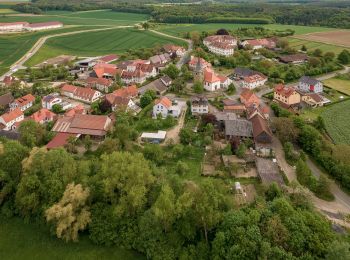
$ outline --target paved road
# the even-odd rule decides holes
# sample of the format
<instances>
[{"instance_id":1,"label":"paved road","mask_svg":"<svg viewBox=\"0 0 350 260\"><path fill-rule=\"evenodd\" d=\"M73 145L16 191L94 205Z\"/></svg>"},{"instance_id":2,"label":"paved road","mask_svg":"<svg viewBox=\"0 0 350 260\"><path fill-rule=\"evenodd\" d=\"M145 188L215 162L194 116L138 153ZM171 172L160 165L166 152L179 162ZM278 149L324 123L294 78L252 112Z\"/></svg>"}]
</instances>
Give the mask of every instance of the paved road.
<instances>
[{"instance_id":1,"label":"paved road","mask_svg":"<svg viewBox=\"0 0 350 260\"><path fill-rule=\"evenodd\" d=\"M36 54L48 39L55 37L70 35L72 35L87 32L91 32L108 30L120 28L124 28L133 27L131 26L117 26L113 27L104 28L96 29L80 30L78 31L61 33L45 36L40 38L32 47L26 54L13 64L10 68L10 70L0 77L0 81L2 81L6 76L10 76L16 71L21 68L23 68L23 64Z\"/></svg>"}]
</instances>

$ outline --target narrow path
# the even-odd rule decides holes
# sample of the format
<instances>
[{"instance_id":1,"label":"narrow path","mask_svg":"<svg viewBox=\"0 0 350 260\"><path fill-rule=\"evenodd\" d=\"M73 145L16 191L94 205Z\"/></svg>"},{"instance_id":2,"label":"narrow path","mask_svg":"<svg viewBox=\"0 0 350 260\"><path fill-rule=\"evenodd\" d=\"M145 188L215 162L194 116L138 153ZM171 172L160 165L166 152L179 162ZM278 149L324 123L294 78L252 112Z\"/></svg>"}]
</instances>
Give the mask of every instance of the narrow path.
<instances>
[{"instance_id":1,"label":"narrow path","mask_svg":"<svg viewBox=\"0 0 350 260\"><path fill-rule=\"evenodd\" d=\"M184 125L186 113L188 108L187 109L187 104L182 114L178 120L178 124L173 128L168 131L166 137L165 142L163 142L163 145L167 144L167 140L168 142L171 138L173 140L174 144L176 144L180 142L179 134Z\"/></svg>"},{"instance_id":2,"label":"narrow path","mask_svg":"<svg viewBox=\"0 0 350 260\"><path fill-rule=\"evenodd\" d=\"M0 77L0 81L2 81L6 76L10 76L17 70L23 66L23 64L36 54L45 43L48 39L56 37L71 35L89 32L103 31L108 30L124 28L129 28L133 26L116 26L114 27L102 28L83 30L55 34L41 37L32 47L29 51L28 50L24 56L23 56L11 66L9 71Z\"/></svg>"}]
</instances>

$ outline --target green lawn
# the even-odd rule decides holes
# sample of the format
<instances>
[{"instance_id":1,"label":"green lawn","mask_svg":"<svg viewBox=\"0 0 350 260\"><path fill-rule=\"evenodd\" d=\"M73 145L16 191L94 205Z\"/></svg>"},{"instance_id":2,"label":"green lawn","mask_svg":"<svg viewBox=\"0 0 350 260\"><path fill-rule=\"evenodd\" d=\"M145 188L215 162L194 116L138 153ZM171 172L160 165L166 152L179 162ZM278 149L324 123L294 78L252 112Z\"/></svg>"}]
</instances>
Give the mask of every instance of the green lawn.
<instances>
[{"instance_id":1,"label":"green lawn","mask_svg":"<svg viewBox=\"0 0 350 260\"><path fill-rule=\"evenodd\" d=\"M137 14L127 13L115 12L108 10L97 10L99 11L83 12L48 12L43 15L37 15L21 17L22 16L4 16L0 17L0 22L26 21L31 23L34 22L60 21L66 25L91 25L98 26L96 25L107 26L116 26L133 25L138 22L147 20L149 16L142 14Z\"/></svg>"},{"instance_id":2,"label":"green lawn","mask_svg":"<svg viewBox=\"0 0 350 260\"><path fill-rule=\"evenodd\" d=\"M290 47L292 47L298 50L301 49L302 46L305 45L308 51L313 51L311 50L319 49L323 51L323 52L327 52L328 51L333 52L336 54L340 53L342 50L346 49L346 48L338 46L327 44L322 43L318 42L310 41L289 37L286 39L288 39Z\"/></svg>"},{"instance_id":3,"label":"green lawn","mask_svg":"<svg viewBox=\"0 0 350 260\"><path fill-rule=\"evenodd\" d=\"M81 27L75 26L77 27L71 27L46 31L39 32L18 34L6 35L0 35L0 74L7 71L10 66L24 55L34 44L39 38L44 36L49 35L66 32L97 28L92 26L86 27L87 26Z\"/></svg>"},{"instance_id":4,"label":"green lawn","mask_svg":"<svg viewBox=\"0 0 350 260\"><path fill-rule=\"evenodd\" d=\"M156 45L163 45L167 43L172 43L184 45L184 41L174 39L159 35L149 31L143 31L132 29L115 29L111 30L97 32L83 33L69 36L57 37L49 39L44 46L40 49L38 53L31 58L27 63L27 65L35 65L49 58L64 54L80 56L90 56L114 53L120 54L125 52L130 49L134 49L152 47Z\"/></svg>"},{"instance_id":5,"label":"green lawn","mask_svg":"<svg viewBox=\"0 0 350 260\"><path fill-rule=\"evenodd\" d=\"M350 106L350 100L346 100L348 101L341 102L330 106L326 108L322 111L321 115L324 120L326 125L326 129L328 133L335 143L339 144L341 143L350 144L350 122L349 118Z\"/></svg>"},{"instance_id":6,"label":"green lawn","mask_svg":"<svg viewBox=\"0 0 350 260\"><path fill-rule=\"evenodd\" d=\"M236 24L214 23L210 23L208 24L173 24L159 25L157 30L176 36L181 36L184 32L200 31L198 32L207 31L214 31L223 28L230 30L234 30L240 28L246 27L247 28L257 27L258 26L273 30L282 30L291 29L295 30L296 34L302 34L314 32L320 32L333 30L335 29L322 27L301 26L291 25L269 24L265 25L249 24Z\"/></svg>"},{"instance_id":7,"label":"green lawn","mask_svg":"<svg viewBox=\"0 0 350 260\"><path fill-rule=\"evenodd\" d=\"M49 230L45 227L40 227L35 224L26 224L20 218L4 219L0 218L0 259L13 260L20 260L24 259L29 260L33 259L48 260L59 260L92 259L144 259L144 257L132 251L121 249L117 247L110 247L98 246L91 243L87 236L81 237L79 243L67 243L54 237L49 235Z\"/></svg>"},{"instance_id":8,"label":"green lawn","mask_svg":"<svg viewBox=\"0 0 350 260\"><path fill-rule=\"evenodd\" d=\"M348 95L350 95L350 80L341 79L336 77L329 79L323 81L323 84L331 88L344 93Z\"/></svg>"}]
</instances>

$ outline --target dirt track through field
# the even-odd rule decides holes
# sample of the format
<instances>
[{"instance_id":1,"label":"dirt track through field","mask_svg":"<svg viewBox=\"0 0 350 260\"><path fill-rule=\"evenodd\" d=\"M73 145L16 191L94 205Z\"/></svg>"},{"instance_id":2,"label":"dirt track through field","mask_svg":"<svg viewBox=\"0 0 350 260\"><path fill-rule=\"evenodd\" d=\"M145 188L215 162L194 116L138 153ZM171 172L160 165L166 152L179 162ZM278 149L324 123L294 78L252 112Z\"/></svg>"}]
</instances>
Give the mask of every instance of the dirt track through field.
<instances>
[{"instance_id":1,"label":"dirt track through field","mask_svg":"<svg viewBox=\"0 0 350 260\"><path fill-rule=\"evenodd\" d=\"M350 30L333 30L335 31L321 32L311 33L294 36L292 37L294 38L311 41L323 43L327 44L340 46L348 48L350 48Z\"/></svg>"}]
</instances>

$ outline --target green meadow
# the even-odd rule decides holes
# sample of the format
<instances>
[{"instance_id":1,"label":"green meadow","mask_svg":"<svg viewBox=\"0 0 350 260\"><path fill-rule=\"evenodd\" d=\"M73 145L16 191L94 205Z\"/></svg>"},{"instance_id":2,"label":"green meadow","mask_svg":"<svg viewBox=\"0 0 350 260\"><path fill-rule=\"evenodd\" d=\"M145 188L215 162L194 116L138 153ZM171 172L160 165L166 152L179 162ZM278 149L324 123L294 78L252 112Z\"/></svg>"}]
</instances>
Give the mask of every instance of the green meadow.
<instances>
[{"instance_id":1,"label":"green meadow","mask_svg":"<svg viewBox=\"0 0 350 260\"><path fill-rule=\"evenodd\" d=\"M58 239L54 236L49 235L50 233L46 226L42 226L32 223L24 223L20 218L4 219L0 218L0 259L17 260L28 259L26 260L43 259L58 260L63 259L67 260L80 259L92 260L97 259L114 259L118 260L127 259L133 260L144 259L144 257L131 250L126 250L116 247L105 247L92 244L86 235L82 235L79 242L75 243L67 243Z\"/></svg>"},{"instance_id":2,"label":"green meadow","mask_svg":"<svg viewBox=\"0 0 350 260\"><path fill-rule=\"evenodd\" d=\"M30 66L35 65L49 58L63 54L81 56L90 56L107 54L111 53L115 53L119 54L124 53L131 49L146 48L158 45L163 45L167 43L172 43L184 45L184 41L174 39L156 34L149 31L142 31L129 28L131 29L114 29L103 31L82 33L74 35L51 38L46 43L26 64Z\"/></svg>"}]
</instances>

